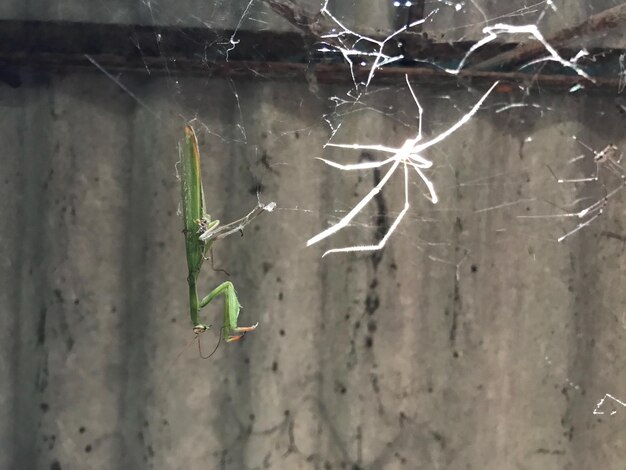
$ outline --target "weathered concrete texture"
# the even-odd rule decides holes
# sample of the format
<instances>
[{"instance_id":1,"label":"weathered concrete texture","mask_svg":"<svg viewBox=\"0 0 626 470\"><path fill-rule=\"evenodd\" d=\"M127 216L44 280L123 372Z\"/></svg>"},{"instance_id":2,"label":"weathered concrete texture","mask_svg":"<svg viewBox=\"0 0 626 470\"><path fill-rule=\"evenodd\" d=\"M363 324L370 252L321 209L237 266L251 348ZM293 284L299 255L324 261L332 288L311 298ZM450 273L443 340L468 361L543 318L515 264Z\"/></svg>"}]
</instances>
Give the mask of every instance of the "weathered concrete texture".
<instances>
[{"instance_id":1,"label":"weathered concrete texture","mask_svg":"<svg viewBox=\"0 0 626 470\"><path fill-rule=\"evenodd\" d=\"M287 21L279 17L261 0L256 1L242 0L235 1L221 0L208 1L198 0L181 0L174 2L158 2L147 0L59 0L52 2L13 0L4 0L0 6L0 18L30 20L56 20L106 23L197 26L223 29L270 30L277 31L294 30ZM482 28L495 22L500 22L518 25L539 23L542 33L548 35L565 27L583 21L588 17L618 4L617 0L557 0L542 3L525 0L465 0L467 1L425 2L424 14L439 10L423 27L423 31L440 41L477 40L483 37ZM408 13L409 6L420 2L365 0L353 1L329 0L329 10L346 26L364 34L381 34L402 24ZM612 32L607 44L602 34L594 44L619 47L624 38L623 31ZM323 0L300 0L294 3L313 14L321 8ZM512 42L524 38L510 38Z\"/></svg>"},{"instance_id":2,"label":"weathered concrete texture","mask_svg":"<svg viewBox=\"0 0 626 470\"><path fill-rule=\"evenodd\" d=\"M575 219L528 220L517 215L559 212L544 201L565 205L579 197L604 195L602 186L558 187L545 165L559 173L589 174L591 166L565 164L582 150L570 137L574 134L599 149L610 141L624 148L624 119L610 99L536 95L544 111L529 107L494 113L511 98L494 94L480 113L452 137L428 152L441 202L435 207L420 196L425 186L411 173L411 210L383 253L320 257L322 247L304 248L305 239L352 207L383 173L348 174L322 165L317 155L348 162L371 157L349 150L321 148L329 136L320 116L328 112L326 97L343 92L321 87L317 98L304 85L181 78L176 89L170 79L123 79L145 106L134 101L105 76L94 74L56 77L16 90L1 87L3 152L1 258L0 455L0 468L227 468L292 468L622 469L624 409L614 416L593 416L594 405L606 393L626 397L624 299L624 242L609 235L624 235L624 196L612 198L603 217L561 245L554 239L577 224ZM215 244L215 265L228 270L245 307L240 318L245 324L260 320L260 328L240 344L222 345L212 360L199 360L195 344L182 350L192 336L187 314L184 252L174 165L183 122L195 116L200 138L208 206L222 220L237 218L254 205L259 187L264 201L275 200L280 209L259 219L243 236ZM405 88L381 90L364 98L366 107L388 110L392 119L366 110L347 116L336 141L380 142L395 146L415 133L415 108ZM378 225L389 225L403 204L402 178L396 178L357 223L323 246L373 242ZM453 124L481 95L462 89L446 96L418 88L425 111L425 133L429 137ZM200 284L205 293L226 276L208 271ZM216 304L206 314L207 321L218 325L222 308ZM213 347L216 336L203 337L205 352Z\"/></svg>"},{"instance_id":3,"label":"weathered concrete texture","mask_svg":"<svg viewBox=\"0 0 626 470\"><path fill-rule=\"evenodd\" d=\"M91 22L101 23L160 25L169 26L178 25L224 29L268 30L279 31L292 30L292 26L285 20L275 15L263 2L244 0L240 1L218 0L213 1L189 0L158 2L147 0L114 0L110 1L90 0L60 0L52 2L5 0L0 5L0 18L6 19ZM319 8L319 1L306 1L300 3L314 11Z\"/></svg>"},{"instance_id":4,"label":"weathered concrete texture","mask_svg":"<svg viewBox=\"0 0 626 470\"><path fill-rule=\"evenodd\" d=\"M349 228L317 246L305 248L306 239L339 219L380 180L385 170L348 173L324 165L316 156L348 163L383 158L380 154L324 147L330 134L322 116L337 119L327 98L346 95L343 87L201 78L120 75L132 98L96 69L91 73L62 75L24 74L24 85L15 90L0 84L0 160L0 450L0 469L297 469L544 469L551 470L624 469L626 408L613 415L593 415L596 404L607 392L626 400L626 300L624 292L626 200L622 192L611 198L599 220L560 244L555 239L576 226L578 218L525 219L518 216L557 213L580 198L578 209L610 192L620 181L604 172L601 184L557 184L550 172L569 179L594 173L592 159L570 161L584 151L572 135L600 150L611 142L626 152L625 117L615 97L492 94L472 121L426 153L441 202L435 206L421 196L427 190L416 174L410 172L411 209L382 253L320 256L324 248L376 242L402 208L404 196L400 171ZM258 219L244 234L215 244L215 267L228 270L244 306L240 322L261 324L242 344L223 345L209 361L199 359L188 319L186 273L175 165L183 124L194 119L200 142L207 203L212 215L226 221L241 216L256 204L256 192L279 209ZM357 108L339 109L343 123L334 141L399 145L417 132L416 109L406 87L372 88ZM469 90L462 84L457 90L415 89L424 108L424 131L427 138L448 128L470 109L485 90ZM122 11L106 1L67 15L58 1L54 10L14 5L15 14L79 20L122 21L102 10ZM198 5L152 5L152 12L178 18L230 16L230 2ZM203 294L228 277L207 267L199 286ZM147 21L145 2L134 2L128 21ZM217 326L221 320L221 305L213 305L202 317ZM571 16L591 13L582 1L559 11ZM202 337L205 354L216 344L212 331ZM487 16L496 17L503 2L493 2ZM529 106L501 110L522 100Z\"/></svg>"}]
</instances>

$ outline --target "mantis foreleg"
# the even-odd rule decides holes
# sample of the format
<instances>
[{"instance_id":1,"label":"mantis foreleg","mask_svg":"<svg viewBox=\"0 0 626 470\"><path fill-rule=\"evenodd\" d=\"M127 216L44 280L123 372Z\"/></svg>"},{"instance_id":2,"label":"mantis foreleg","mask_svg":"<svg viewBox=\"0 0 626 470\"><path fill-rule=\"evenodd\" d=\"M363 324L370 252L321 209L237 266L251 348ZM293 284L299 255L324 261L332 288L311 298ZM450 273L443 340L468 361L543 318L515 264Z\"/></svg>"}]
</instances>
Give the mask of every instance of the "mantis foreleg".
<instances>
[{"instance_id":1,"label":"mantis foreleg","mask_svg":"<svg viewBox=\"0 0 626 470\"><path fill-rule=\"evenodd\" d=\"M241 327L237 325L237 321L239 313L240 307L233 284L229 281L225 281L216 288L199 302L199 308L202 308L209 304L216 296L223 295L224 299L224 317L223 336L226 342L230 342L238 340L244 336L245 332L252 331L258 326L258 321L255 325L248 327ZM194 327L194 330L200 330L204 331L208 326L199 324Z\"/></svg>"}]
</instances>

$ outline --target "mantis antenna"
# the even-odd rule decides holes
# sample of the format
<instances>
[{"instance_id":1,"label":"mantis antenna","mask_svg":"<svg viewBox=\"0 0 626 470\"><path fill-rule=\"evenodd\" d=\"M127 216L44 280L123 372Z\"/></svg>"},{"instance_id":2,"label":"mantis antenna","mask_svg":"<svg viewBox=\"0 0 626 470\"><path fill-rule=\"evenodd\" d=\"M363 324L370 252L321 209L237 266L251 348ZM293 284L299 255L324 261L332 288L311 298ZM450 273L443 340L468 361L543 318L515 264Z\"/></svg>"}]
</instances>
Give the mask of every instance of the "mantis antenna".
<instances>
[{"instance_id":1,"label":"mantis antenna","mask_svg":"<svg viewBox=\"0 0 626 470\"><path fill-rule=\"evenodd\" d=\"M198 340L198 346L199 354L202 359L208 359L213 356L218 349L221 343L223 332L224 331L220 331L217 344L213 350L208 356L204 356L202 352L200 336L200 333L197 333L195 338L193 338ZM224 327L222 327L222 330L224 330Z\"/></svg>"}]
</instances>

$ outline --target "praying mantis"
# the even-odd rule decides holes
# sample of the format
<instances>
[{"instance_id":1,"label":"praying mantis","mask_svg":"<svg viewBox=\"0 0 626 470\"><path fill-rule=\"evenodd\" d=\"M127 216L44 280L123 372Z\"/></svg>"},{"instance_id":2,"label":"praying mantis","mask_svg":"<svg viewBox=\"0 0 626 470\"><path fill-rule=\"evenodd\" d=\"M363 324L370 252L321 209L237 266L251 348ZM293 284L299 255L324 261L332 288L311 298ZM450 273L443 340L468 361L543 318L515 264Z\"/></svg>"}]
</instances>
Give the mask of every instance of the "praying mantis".
<instances>
[{"instance_id":1,"label":"praying mantis","mask_svg":"<svg viewBox=\"0 0 626 470\"><path fill-rule=\"evenodd\" d=\"M245 333L257 329L258 322L251 326L238 326L237 322L241 306L238 300L233 283L229 281L223 282L202 299L198 298L196 283L203 263L207 258L214 241L225 237L233 233L241 232L244 227L259 214L265 211L271 212L275 206L275 202L264 205L260 203L246 216L232 223L220 226L219 220L213 220L209 214L205 212L205 201L200 169L200 159L197 139L192 126L186 125L183 139L179 144L180 172L185 243L188 269L189 305L194 334L199 335L211 327L199 321L199 310L207 305L215 298L221 295L224 299L224 315L222 331L223 339L227 342L239 341Z\"/></svg>"}]
</instances>

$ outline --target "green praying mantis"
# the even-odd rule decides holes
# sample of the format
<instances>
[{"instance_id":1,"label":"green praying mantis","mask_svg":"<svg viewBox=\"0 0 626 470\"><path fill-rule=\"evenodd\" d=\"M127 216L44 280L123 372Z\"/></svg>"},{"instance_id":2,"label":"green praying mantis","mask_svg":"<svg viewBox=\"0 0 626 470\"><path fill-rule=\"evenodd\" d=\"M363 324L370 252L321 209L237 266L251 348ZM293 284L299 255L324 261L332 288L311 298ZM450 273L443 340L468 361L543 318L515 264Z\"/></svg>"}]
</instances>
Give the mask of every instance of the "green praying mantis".
<instances>
[{"instance_id":1,"label":"green praying mantis","mask_svg":"<svg viewBox=\"0 0 626 470\"><path fill-rule=\"evenodd\" d=\"M185 242L188 271L189 305L193 331L197 336L211 327L199 321L199 310L207 305L215 298L222 295L224 299L224 315L222 333L225 342L232 342L241 339L245 333L257 329L258 323L246 327L237 325L240 307L232 281L225 281L200 300L197 293L196 283L203 263L207 258L214 241L240 231L258 215L265 211L271 212L275 208L275 203L264 205L260 203L245 217L226 225L220 225L219 220L213 220L205 210L205 201L200 169L200 159L197 139L192 126L186 125L184 139L179 143L180 171Z\"/></svg>"}]
</instances>

